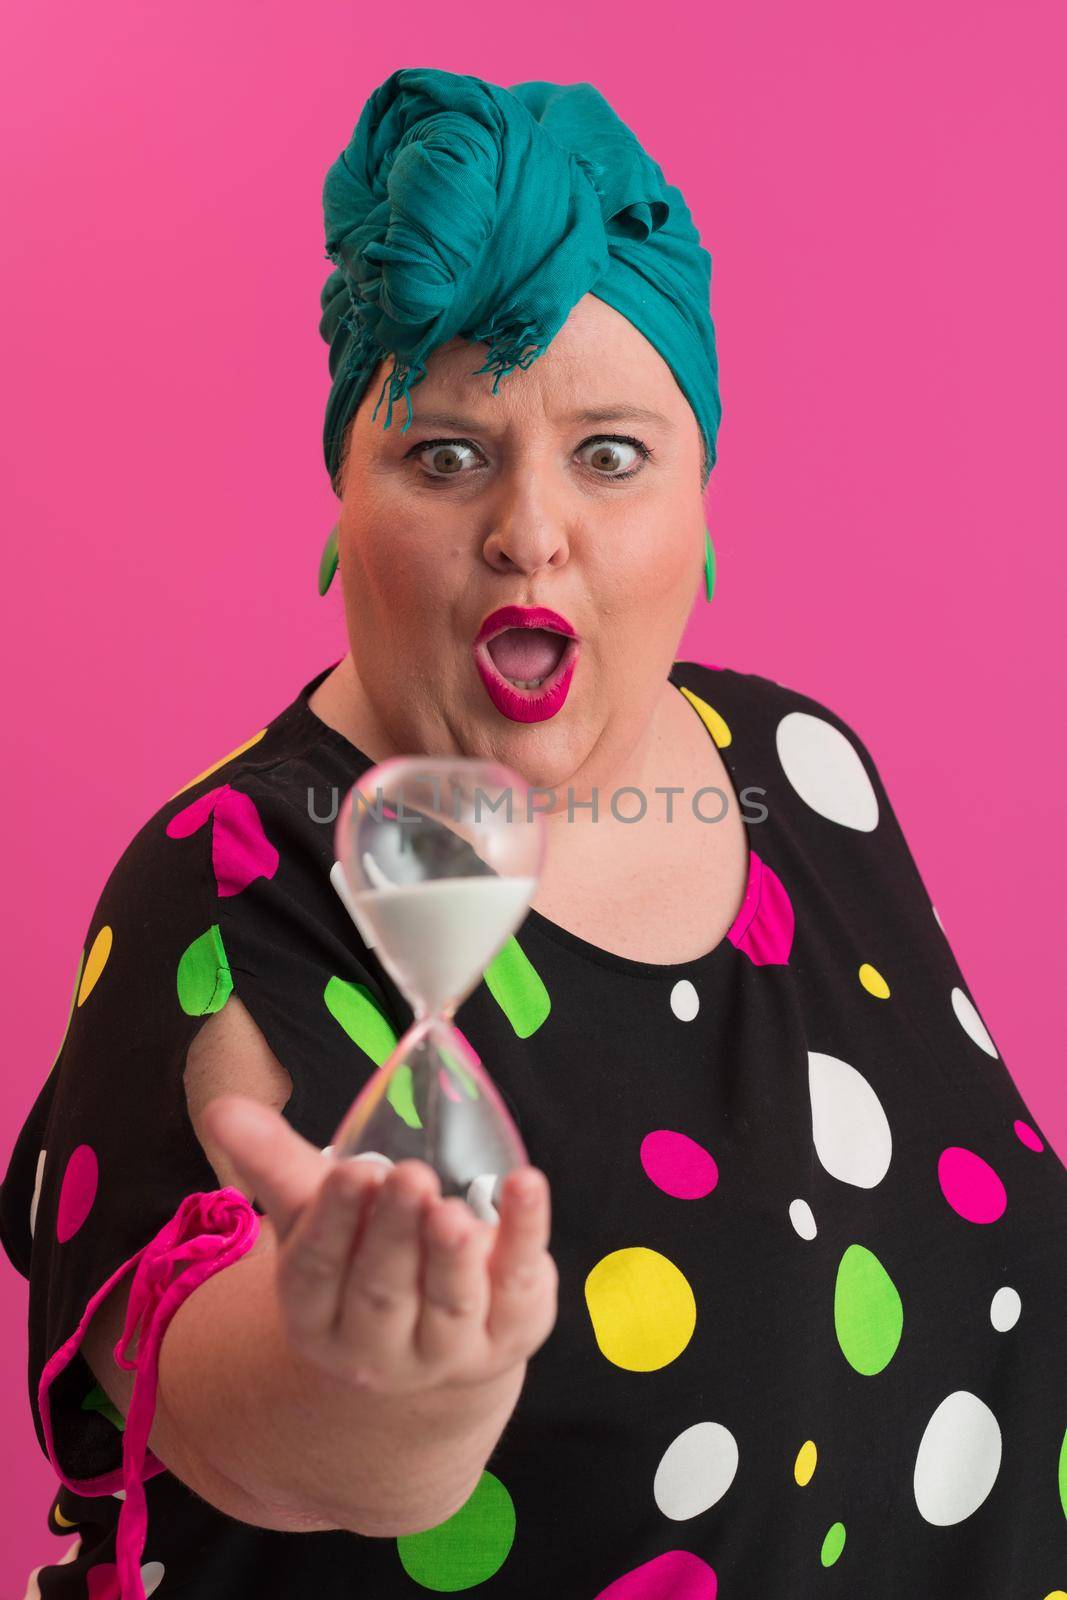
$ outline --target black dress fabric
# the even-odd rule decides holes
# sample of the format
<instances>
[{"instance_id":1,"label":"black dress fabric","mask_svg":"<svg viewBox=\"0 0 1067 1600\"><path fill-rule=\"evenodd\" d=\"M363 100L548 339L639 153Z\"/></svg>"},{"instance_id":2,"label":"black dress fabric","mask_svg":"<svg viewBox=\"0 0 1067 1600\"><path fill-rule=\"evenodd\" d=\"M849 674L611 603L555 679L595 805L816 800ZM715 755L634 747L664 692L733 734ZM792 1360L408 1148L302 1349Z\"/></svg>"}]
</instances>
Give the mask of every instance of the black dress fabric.
<instances>
[{"instance_id":1,"label":"black dress fabric","mask_svg":"<svg viewBox=\"0 0 1067 1600\"><path fill-rule=\"evenodd\" d=\"M740 801L750 849L746 900L726 938L697 960L656 965L608 953L532 911L456 1014L552 1188L552 1251L560 1271L558 1324L531 1361L520 1401L470 1500L441 1527L397 1538L260 1530L216 1511L166 1470L146 1482L145 1592L209 1600L265 1596L414 1600L431 1593L560 1600L1043 1600L1067 1588L1067 1172L1030 1115L968 989L864 742L825 704L758 675L682 660L669 675L719 748ZM181 1079L187 1048L206 1019L237 994L294 1080L287 1121L322 1147L413 1013L353 925L331 880L335 805L371 762L309 708L326 667L261 732L167 801L138 832L109 877L85 933L65 1039L12 1152L0 1199L3 1245L29 1284L29 1397L44 1450L38 1390L47 1360L72 1336L93 1293L168 1222L186 1195L219 1187L190 1123ZM74 1559L38 1570L30 1594L96 1600L115 1594L116 1496L59 1489L40 1526L79 1541ZM77 1353L54 1383L48 1403L56 1455L64 1475L89 1482L120 1465L123 1422Z\"/></svg>"}]
</instances>

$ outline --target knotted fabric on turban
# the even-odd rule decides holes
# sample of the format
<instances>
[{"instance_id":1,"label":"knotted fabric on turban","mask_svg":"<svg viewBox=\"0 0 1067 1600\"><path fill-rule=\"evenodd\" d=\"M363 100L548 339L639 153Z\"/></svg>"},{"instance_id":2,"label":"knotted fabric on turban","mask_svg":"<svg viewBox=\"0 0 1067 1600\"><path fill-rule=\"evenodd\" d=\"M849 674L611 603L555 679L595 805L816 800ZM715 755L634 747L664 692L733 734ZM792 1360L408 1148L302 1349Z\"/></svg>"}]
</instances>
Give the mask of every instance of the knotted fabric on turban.
<instances>
[{"instance_id":1,"label":"knotted fabric on turban","mask_svg":"<svg viewBox=\"0 0 1067 1600\"><path fill-rule=\"evenodd\" d=\"M320 332L328 343L331 379L324 429L325 464L336 482L345 430L380 360L393 355L373 416L387 395L386 428L397 400L407 401L405 432L413 417L410 389L424 377L426 359L435 348L458 336L490 347L481 372L494 372L493 393L505 373L528 366L546 348L577 302L590 291L629 319L662 355L692 407L704 438L708 469L714 464L721 411L715 334L710 309L711 263L683 198L593 85L526 82L507 88L435 69L400 69L368 98L350 141L327 174L323 196L327 256L336 264L322 290Z\"/></svg>"}]
</instances>

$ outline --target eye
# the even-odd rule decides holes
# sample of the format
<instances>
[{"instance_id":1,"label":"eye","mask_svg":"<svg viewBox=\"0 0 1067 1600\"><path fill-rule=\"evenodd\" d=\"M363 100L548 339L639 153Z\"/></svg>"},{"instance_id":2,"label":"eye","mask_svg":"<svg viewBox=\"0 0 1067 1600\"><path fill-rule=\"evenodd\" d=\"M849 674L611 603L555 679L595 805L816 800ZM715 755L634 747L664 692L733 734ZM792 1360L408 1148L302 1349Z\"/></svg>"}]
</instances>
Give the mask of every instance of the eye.
<instances>
[{"instance_id":1,"label":"eye","mask_svg":"<svg viewBox=\"0 0 1067 1600\"><path fill-rule=\"evenodd\" d=\"M442 478L459 475L477 465L481 454L466 440L431 440L418 447L414 454L430 478Z\"/></svg>"},{"instance_id":2,"label":"eye","mask_svg":"<svg viewBox=\"0 0 1067 1600\"><path fill-rule=\"evenodd\" d=\"M579 448L579 457L600 476L615 479L632 477L639 471L642 463L652 452L639 440L625 436L598 436L583 443Z\"/></svg>"}]
</instances>

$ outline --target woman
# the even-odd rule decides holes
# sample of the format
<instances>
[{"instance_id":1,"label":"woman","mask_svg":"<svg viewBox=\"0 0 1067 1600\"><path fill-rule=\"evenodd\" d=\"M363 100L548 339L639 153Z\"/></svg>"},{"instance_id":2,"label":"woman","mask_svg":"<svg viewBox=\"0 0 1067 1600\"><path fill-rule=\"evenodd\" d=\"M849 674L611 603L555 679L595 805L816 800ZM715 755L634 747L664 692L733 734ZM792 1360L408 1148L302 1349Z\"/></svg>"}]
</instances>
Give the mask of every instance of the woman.
<instances>
[{"instance_id":1,"label":"woman","mask_svg":"<svg viewBox=\"0 0 1067 1600\"><path fill-rule=\"evenodd\" d=\"M865 745L831 709L764 677L674 659L703 563L709 599L715 570L701 510L720 422L709 263L681 196L590 85L494 85L430 70L396 72L371 97L324 190L330 274L321 320L333 374L324 445L341 512L321 563L324 590L339 566L350 649L247 742L160 807L115 866L88 928L65 1040L12 1156L1 1209L7 1253L30 1280L31 1396L41 1441L61 1479L49 1526L80 1535L72 1560L39 1569L31 1594L397 1597L468 1590L515 1599L708 1600L726 1596L1045 1597L1067 1582L1063 1228L1067 1176L1041 1137L973 1004ZM412 1017L404 998L353 929L332 884L333 801L374 763L400 752L495 758L548 792L548 862L529 915L457 1015L510 1107L532 1158L476 1213L420 1162L332 1164L321 1156L354 1095Z\"/></svg>"}]
</instances>

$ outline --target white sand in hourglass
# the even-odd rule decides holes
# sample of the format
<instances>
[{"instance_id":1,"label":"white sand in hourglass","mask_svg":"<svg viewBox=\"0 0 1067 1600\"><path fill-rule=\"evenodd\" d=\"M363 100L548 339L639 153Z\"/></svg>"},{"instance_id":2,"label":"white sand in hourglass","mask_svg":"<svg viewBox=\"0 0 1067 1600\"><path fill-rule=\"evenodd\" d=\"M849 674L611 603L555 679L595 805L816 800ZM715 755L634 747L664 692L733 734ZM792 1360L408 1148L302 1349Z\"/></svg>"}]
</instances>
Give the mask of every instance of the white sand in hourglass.
<instances>
[{"instance_id":1,"label":"white sand in hourglass","mask_svg":"<svg viewBox=\"0 0 1067 1600\"><path fill-rule=\"evenodd\" d=\"M536 886L535 878L493 875L433 879L413 885L350 894L351 901L371 927L379 954L413 1004L417 996L426 1010L439 1012L448 1002L467 995L492 957L522 920Z\"/></svg>"}]
</instances>

